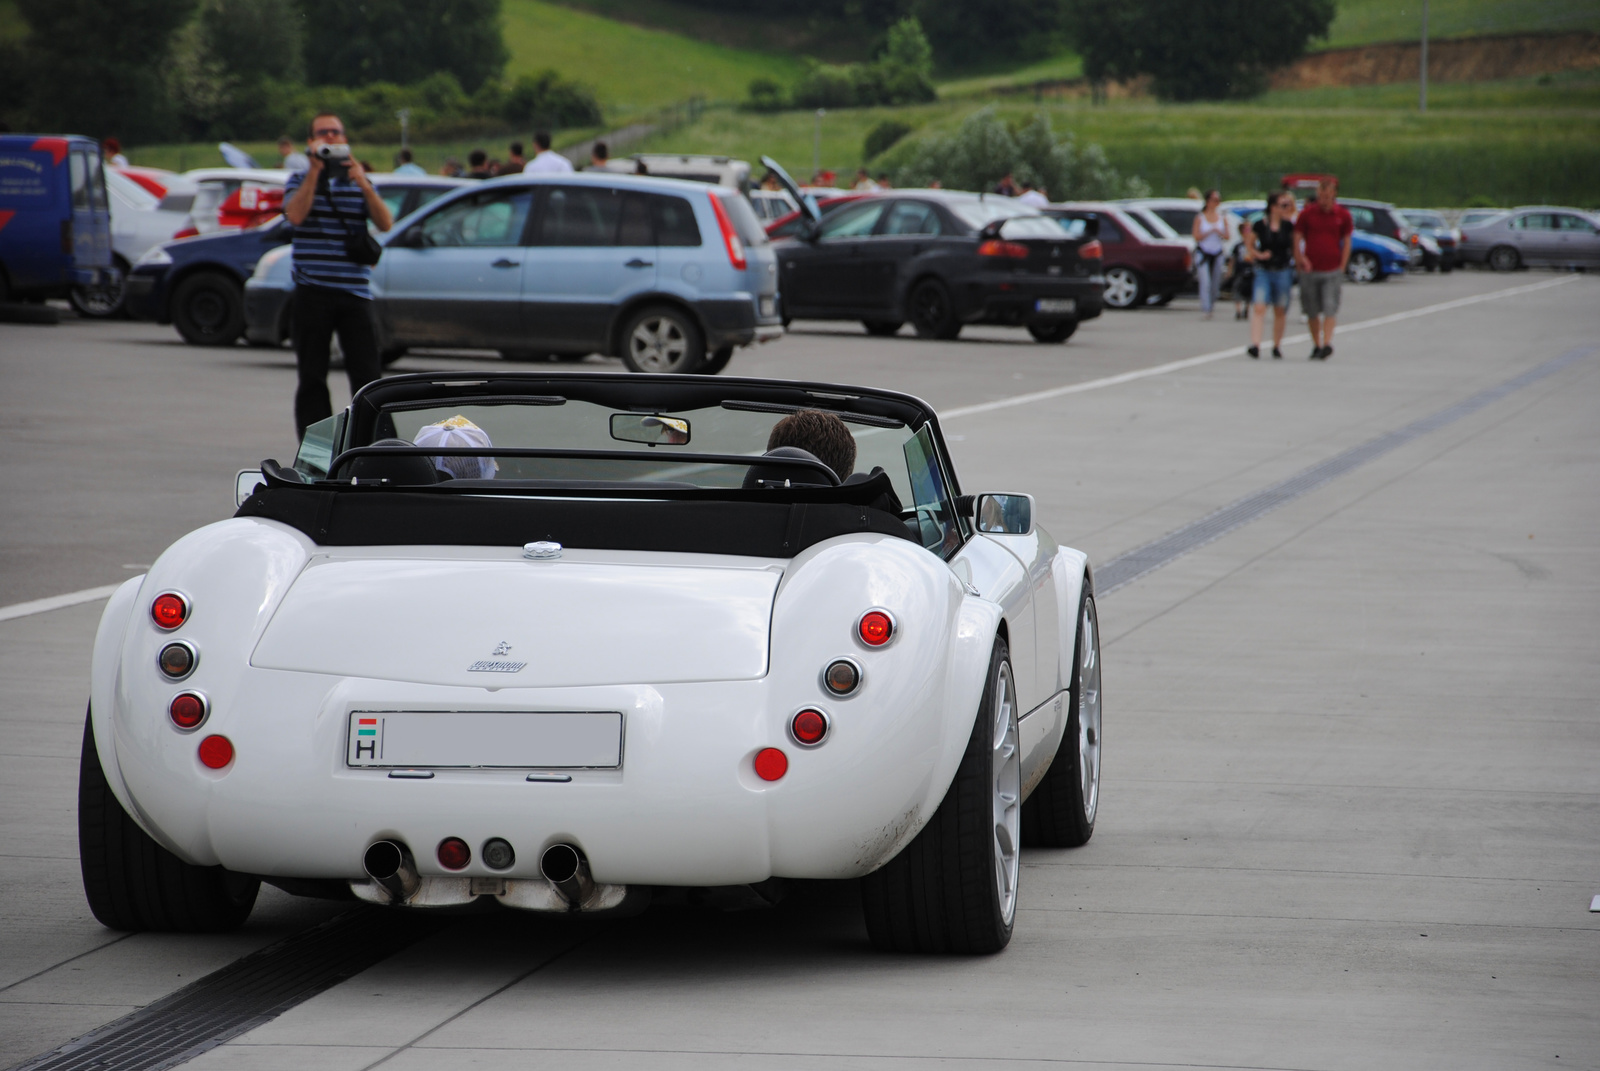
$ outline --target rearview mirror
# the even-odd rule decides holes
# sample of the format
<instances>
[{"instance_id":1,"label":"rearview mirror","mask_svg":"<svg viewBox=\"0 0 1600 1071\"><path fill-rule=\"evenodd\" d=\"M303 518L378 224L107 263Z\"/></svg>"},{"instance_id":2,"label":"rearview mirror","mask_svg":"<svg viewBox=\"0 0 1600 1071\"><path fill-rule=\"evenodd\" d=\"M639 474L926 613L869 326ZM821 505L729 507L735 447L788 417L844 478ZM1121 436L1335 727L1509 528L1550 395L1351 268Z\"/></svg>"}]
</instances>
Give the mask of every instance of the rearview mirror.
<instances>
[{"instance_id":1,"label":"rearview mirror","mask_svg":"<svg viewBox=\"0 0 1600 1071\"><path fill-rule=\"evenodd\" d=\"M690 440L690 423L686 419L652 414L616 413L610 417L610 436L619 441L640 443L651 446L662 445L687 445Z\"/></svg>"},{"instance_id":2,"label":"rearview mirror","mask_svg":"<svg viewBox=\"0 0 1600 1071\"><path fill-rule=\"evenodd\" d=\"M1028 535L1033 529L1033 500L1031 495L1014 493L978 494L975 507L976 525L979 532L990 534Z\"/></svg>"},{"instance_id":3,"label":"rearview mirror","mask_svg":"<svg viewBox=\"0 0 1600 1071\"><path fill-rule=\"evenodd\" d=\"M239 470L236 476L235 498L236 508L242 505L258 487L263 486L266 481L260 469L250 470Z\"/></svg>"}]
</instances>

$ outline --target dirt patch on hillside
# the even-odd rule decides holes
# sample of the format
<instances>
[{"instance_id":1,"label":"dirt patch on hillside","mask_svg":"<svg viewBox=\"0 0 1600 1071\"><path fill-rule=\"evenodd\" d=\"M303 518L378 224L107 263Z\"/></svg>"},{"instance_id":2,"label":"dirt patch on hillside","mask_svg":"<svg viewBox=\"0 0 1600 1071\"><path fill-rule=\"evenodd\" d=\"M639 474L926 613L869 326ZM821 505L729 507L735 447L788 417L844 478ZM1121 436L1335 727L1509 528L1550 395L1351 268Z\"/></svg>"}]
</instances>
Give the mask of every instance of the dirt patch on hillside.
<instances>
[{"instance_id":1,"label":"dirt patch on hillside","mask_svg":"<svg viewBox=\"0 0 1600 1071\"><path fill-rule=\"evenodd\" d=\"M1449 82L1497 80L1600 67L1600 33L1577 33L1513 35L1430 41L1428 71L1430 81ZM1271 88L1290 90L1416 82L1420 74L1420 42L1375 44L1355 48L1332 50L1307 56L1271 76Z\"/></svg>"}]
</instances>

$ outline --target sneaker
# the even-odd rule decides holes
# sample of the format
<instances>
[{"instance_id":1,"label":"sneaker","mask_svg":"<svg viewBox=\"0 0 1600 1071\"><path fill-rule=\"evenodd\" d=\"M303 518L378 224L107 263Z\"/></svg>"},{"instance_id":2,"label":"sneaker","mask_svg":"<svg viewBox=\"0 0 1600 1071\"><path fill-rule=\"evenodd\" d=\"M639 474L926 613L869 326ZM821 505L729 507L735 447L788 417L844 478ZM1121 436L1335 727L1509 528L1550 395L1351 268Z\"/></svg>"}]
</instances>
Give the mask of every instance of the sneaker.
<instances>
[{"instance_id":1,"label":"sneaker","mask_svg":"<svg viewBox=\"0 0 1600 1071\"><path fill-rule=\"evenodd\" d=\"M1282 359L1283 355L1281 351L1278 347L1274 347L1271 356L1275 359Z\"/></svg>"},{"instance_id":2,"label":"sneaker","mask_svg":"<svg viewBox=\"0 0 1600 1071\"><path fill-rule=\"evenodd\" d=\"M1255 345L1252 345L1247 348L1247 352L1252 359L1259 359L1260 354L1259 347Z\"/></svg>"},{"instance_id":3,"label":"sneaker","mask_svg":"<svg viewBox=\"0 0 1600 1071\"><path fill-rule=\"evenodd\" d=\"M1325 361L1333 354L1334 349L1331 345L1327 345L1322 348L1321 359Z\"/></svg>"},{"instance_id":4,"label":"sneaker","mask_svg":"<svg viewBox=\"0 0 1600 1071\"><path fill-rule=\"evenodd\" d=\"M1310 354L1308 359L1313 360L1318 360L1322 358L1322 346L1316 346Z\"/></svg>"}]
</instances>

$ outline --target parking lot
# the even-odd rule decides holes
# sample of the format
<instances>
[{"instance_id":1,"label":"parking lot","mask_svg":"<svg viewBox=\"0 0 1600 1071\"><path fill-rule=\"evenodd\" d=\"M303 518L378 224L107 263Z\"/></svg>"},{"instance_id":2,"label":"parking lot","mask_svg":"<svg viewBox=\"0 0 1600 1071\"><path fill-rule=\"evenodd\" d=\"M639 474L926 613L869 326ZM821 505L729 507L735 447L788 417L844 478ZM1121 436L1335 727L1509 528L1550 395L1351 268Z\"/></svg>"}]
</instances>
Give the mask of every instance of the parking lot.
<instances>
[{"instance_id":1,"label":"parking lot","mask_svg":"<svg viewBox=\"0 0 1600 1071\"><path fill-rule=\"evenodd\" d=\"M737 353L726 373L888 386L937 405L966 491L1017 490L1037 495L1044 527L1099 565L1381 437L1404 430L1272 508L1105 597L1107 755L1097 836L1080 850L1025 852L1016 938L1002 955L978 959L883 956L869 948L853 887L803 884L770 912L658 909L632 920L580 922L510 913L449 919L404 949L187 1064L223 1068L489 1067L538 1060L598 1067L1092 1067L1411 1068L1600 1067L1600 916L1589 909L1600 888L1600 659L1600 350L1592 276L1470 272L1347 288L1333 359L1315 363L1296 323L1283 361L1247 359L1245 324L1201 320L1193 301L1087 321L1067 345L1039 345L1018 329L972 328L954 343L865 336L857 325L796 322L786 338ZM0 324L0 608L115 584L140 572L178 535L231 513L233 472L293 452L291 351L186 346L169 327L72 319L56 327ZM27 1059L144 1006L247 954L350 909L266 889L246 929L224 937L112 934L91 918L79 884L73 797L91 648L100 600L0 620L0 1067ZM429 353L404 356L392 371L506 368L490 355ZM585 367L618 372L620 362L590 356Z\"/></svg>"}]
</instances>

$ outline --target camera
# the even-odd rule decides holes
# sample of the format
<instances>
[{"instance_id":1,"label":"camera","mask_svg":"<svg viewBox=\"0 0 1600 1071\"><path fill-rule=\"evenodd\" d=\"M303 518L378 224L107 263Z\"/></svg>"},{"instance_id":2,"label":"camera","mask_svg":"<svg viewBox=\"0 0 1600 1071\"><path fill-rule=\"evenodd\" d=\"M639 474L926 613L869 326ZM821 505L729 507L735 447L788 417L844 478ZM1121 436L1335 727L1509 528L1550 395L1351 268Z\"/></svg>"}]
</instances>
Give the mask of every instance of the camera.
<instances>
[{"instance_id":1,"label":"camera","mask_svg":"<svg viewBox=\"0 0 1600 1071\"><path fill-rule=\"evenodd\" d=\"M351 155L350 147L346 144L321 144L315 150L315 155L331 169L343 171L348 169L348 165Z\"/></svg>"}]
</instances>

